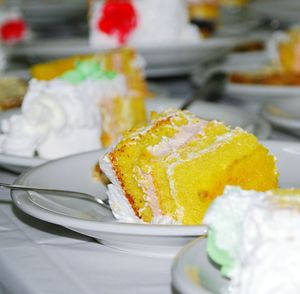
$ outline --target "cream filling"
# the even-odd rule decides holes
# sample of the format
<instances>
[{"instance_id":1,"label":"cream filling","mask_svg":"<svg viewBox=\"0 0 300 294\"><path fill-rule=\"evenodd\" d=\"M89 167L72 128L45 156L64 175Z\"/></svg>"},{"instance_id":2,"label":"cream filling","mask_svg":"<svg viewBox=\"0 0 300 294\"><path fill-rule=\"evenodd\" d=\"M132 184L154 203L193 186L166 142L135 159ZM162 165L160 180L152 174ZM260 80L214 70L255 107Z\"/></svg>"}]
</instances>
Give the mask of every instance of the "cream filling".
<instances>
[{"instance_id":1,"label":"cream filling","mask_svg":"<svg viewBox=\"0 0 300 294\"><path fill-rule=\"evenodd\" d=\"M172 151L181 147L185 145L197 135L200 134L204 134L203 128L208 122L204 120L199 121L201 122L181 126L179 132L175 134L175 136L171 138L164 137L163 136L161 141L157 144L153 146L149 146L147 149L153 156L160 157L165 155Z\"/></svg>"},{"instance_id":2,"label":"cream filling","mask_svg":"<svg viewBox=\"0 0 300 294\"><path fill-rule=\"evenodd\" d=\"M156 188L153 181L153 178L150 173L146 173L141 170L142 169L138 167L138 172L140 177L138 183L138 185L146 196L146 200L150 207L153 213L154 217L158 217L162 216L162 212L161 212L156 191Z\"/></svg>"}]
</instances>

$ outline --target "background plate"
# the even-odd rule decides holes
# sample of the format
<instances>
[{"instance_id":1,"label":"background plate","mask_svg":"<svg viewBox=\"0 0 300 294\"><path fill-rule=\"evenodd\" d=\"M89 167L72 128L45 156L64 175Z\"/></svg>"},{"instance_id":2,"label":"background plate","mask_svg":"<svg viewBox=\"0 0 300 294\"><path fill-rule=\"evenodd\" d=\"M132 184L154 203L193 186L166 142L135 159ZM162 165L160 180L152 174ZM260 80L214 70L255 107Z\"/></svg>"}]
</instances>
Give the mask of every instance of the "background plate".
<instances>
[{"instance_id":1,"label":"background plate","mask_svg":"<svg viewBox=\"0 0 300 294\"><path fill-rule=\"evenodd\" d=\"M175 76L190 73L196 64L214 59L224 55L234 47L242 42L242 37L218 37L191 43L176 43L168 45L154 46L137 46L136 49L145 59L146 63L146 73L147 77ZM60 39L34 40L30 43L17 46L12 49L10 54L13 56L24 57L30 60L31 64L46 60L66 57L71 55L88 54L111 49L107 47L96 49L91 48L88 42L87 38L73 38L69 39Z\"/></svg>"},{"instance_id":2,"label":"background plate","mask_svg":"<svg viewBox=\"0 0 300 294\"><path fill-rule=\"evenodd\" d=\"M280 98L292 96L300 96L300 86L274 86L249 84L241 84L228 82L225 89L227 95L234 98L250 102L261 103L271 100L275 98ZM219 65L213 66L209 68L205 68L200 66L192 73L192 80L197 86L201 86L206 77L218 71L229 73L234 72L254 72L263 68L267 64L268 60L265 53L251 53L249 54L232 56Z\"/></svg>"}]
</instances>

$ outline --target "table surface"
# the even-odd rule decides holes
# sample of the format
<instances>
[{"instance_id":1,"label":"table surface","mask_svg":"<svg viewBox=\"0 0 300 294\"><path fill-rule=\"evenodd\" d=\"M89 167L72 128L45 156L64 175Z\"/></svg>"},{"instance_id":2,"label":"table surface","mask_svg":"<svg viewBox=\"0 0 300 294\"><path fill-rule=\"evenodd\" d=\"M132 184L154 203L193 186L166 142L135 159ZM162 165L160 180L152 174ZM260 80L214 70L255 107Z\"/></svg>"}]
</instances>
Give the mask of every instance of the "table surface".
<instances>
[{"instance_id":1,"label":"table surface","mask_svg":"<svg viewBox=\"0 0 300 294\"><path fill-rule=\"evenodd\" d=\"M151 293L171 293L171 271L172 259L138 256L108 248L89 238L71 231L62 227L38 220L25 214L13 205L9 191L0 189L0 294L5 293L15 294L56 293L66 294L73 293ZM184 98L191 94L192 86L187 78L157 80L155 81L168 89L171 96ZM234 105L248 110L257 112L257 106L248 105L243 102L234 100L224 96L219 103ZM298 141L297 137L275 130L269 139L278 140ZM0 169L0 182L13 182L18 176Z\"/></svg>"}]
</instances>

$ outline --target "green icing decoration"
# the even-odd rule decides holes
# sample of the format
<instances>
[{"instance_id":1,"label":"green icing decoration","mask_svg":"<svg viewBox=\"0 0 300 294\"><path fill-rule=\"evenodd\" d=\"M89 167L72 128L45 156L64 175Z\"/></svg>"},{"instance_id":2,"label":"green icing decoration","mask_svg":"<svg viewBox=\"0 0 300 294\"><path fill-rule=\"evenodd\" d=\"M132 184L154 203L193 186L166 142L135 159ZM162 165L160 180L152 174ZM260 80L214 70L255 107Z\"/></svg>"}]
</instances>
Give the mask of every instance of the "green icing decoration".
<instances>
[{"instance_id":1,"label":"green icing decoration","mask_svg":"<svg viewBox=\"0 0 300 294\"><path fill-rule=\"evenodd\" d=\"M77 84L84 80L84 76L79 72L72 70L70 70L66 72L59 78L61 79L69 82L73 84Z\"/></svg>"},{"instance_id":2,"label":"green icing decoration","mask_svg":"<svg viewBox=\"0 0 300 294\"><path fill-rule=\"evenodd\" d=\"M66 72L61 76L60 75L60 79L67 81L73 84L77 84L85 80L110 80L114 79L117 75L117 73L113 71L106 71L102 70L100 65L98 61L92 60L86 60L82 61L76 61L75 66L75 68Z\"/></svg>"},{"instance_id":3,"label":"green icing decoration","mask_svg":"<svg viewBox=\"0 0 300 294\"><path fill-rule=\"evenodd\" d=\"M228 273L233 269L234 265L234 260L229 254L229 253L224 250L221 249L216 246L216 232L212 229L210 229L208 234L207 247L207 251L209 256L213 261L221 266L221 274L224 276L228 276Z\"/></svg>"},{"instance_id":4,"label":"green icing decoration","mask_svg":"<svg viewBox=\"0 0 300 294\"><path fill-rule=\"evenodd\" d=\"M114 79L116 77L117 73L112 71L109 71L105 73L106 78L109 79Z\"/></svg>"},{"instance_id":5,"label":"green icing decoration","mask_svg":"<svg viewBox=\"0 0 300 294\"><path fill-rule=\"evenodd\" d=\"M84 61L77 61L75 66L76 70L80 72L86 77L87 77L93 74L93 73L101 71L100 63L94 60L86 60Z\"/></svg>"}]
</instances>

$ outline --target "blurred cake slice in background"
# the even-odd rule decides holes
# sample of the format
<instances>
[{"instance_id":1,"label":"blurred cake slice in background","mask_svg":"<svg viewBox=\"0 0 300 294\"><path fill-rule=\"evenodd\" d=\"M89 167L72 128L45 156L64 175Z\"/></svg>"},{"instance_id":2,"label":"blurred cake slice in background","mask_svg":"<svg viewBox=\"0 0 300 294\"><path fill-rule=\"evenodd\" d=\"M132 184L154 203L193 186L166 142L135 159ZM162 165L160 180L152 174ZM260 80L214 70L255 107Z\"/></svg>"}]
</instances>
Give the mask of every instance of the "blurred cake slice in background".
<instances>
[{"instance_id":1,"label":"blurred cake slice in background","mask_svg":"<svg viewBox=\"0 0 300 294\"><path fill-rule=\"evenodd\" d=\"M2 133L0 137L0 149L2 153L26 156L32 156L37 155L46 159L51 159L108 146L114 141L125 131L133 126L145 123L146 119L145 99L148 95L147 86L142 74L142 66L136 58L135 52L128 49L124 49L100 54L93 58L74 61L72 68L53 79L44 80L32 79L30 83L21 108L21 114L15 115L6 120L2 121L1 127ZM53 74L53 63L39 65L35 73L36 77L47 77ZM49 74L45 73L49 68ZM66 64L69 66L69 59Z\"/></svg>"},{"instance_id":2,"label":"blurred cake slice in background","mask_svg":"<svg viewBox=\"0 0 300 294\"><path fill-rule=\"evenodd\" d=\"M148 126L128 131L100 160L100 166L102 170L112 183L108 187L108 194L113 213L118 220L126 222L164 223L173 224L200 224L207 209L214 198L223 193L224 185L239 185L245 189L254 189L262 191L278 187L278 176L274 158L264 146L260 144L255 136L239 128L232 129L217 121L207 121L196 117L187 111L169 109L162 113L151 121Z\"/></svg>"},{"instance_id":3,"label":"blurred cake slice in background","mask_svg":"<svg viewBox=\"0 0 300 294\"><path fill-rule=\"evenodd\" d=\"M163 44L177 44L184 41L195 42L199 41L200 37L197 28L189 23L187 8L185 0L110 0L98 1L90 1L90 19L89 23L90 31L90 37L89 35L90 44L93 48L102 47L102 48L129 44L130 45L141 45L160 46Z\"/></svg>"}]
</instances>

